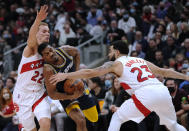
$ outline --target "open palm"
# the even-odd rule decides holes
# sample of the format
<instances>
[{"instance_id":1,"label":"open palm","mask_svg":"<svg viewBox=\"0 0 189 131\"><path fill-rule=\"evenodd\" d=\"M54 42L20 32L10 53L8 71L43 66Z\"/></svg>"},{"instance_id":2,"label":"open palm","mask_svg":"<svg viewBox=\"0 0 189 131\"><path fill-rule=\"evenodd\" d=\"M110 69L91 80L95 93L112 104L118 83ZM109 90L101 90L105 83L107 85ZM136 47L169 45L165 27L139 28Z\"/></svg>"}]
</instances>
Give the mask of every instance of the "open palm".
<instances>
[{"instance_id":1,"label":"open palm","mask_svg":"<svg viewBox=\"0 0 189 131\"><path fill-rule=\"evenodd\" d=\"M41 21L43 21L45 18L46 20L46 18L48 14L47 9L48 11L48 6L46 5L42 6L41 7L39 13L37 10L37 17L36 18Z\"/></svg>"}]
</instances>

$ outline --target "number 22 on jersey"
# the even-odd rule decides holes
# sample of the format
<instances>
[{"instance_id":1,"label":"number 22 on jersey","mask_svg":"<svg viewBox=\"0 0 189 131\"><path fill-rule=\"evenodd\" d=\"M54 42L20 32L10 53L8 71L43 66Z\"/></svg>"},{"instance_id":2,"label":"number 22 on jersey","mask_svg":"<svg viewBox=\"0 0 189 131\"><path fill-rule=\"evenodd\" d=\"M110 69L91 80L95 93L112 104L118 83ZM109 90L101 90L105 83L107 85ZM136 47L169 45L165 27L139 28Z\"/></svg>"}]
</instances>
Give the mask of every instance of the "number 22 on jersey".
<instances>
[{"instance_id":1,"label":"number 22 on jersey","mask_svg":"<svg viewBox=\"0 0 189 131\"><path fill-rule=\"evenodd\" d=\"M139 69L139 67L133 67L131 70L132 73L134 73L135 71L139 71L138 72L137 78L138 82L142 82L149 79L150 78L155 78L155 77L152 73L147 66L148 65L141 65ZM142 77L142 76L144 72L142 69L145 69L146 73L147 72L151 74L146 77Z\"/></svg>"},{"instance_id":2,"label":"number 22 on jersey","mask_svg":"<svg viewBox=\"0 0 189 131\"><path fill-rule=\"evenodd\" d=\"M43 76L42 72L40 75L39 71L35 71L35 73L31 79L31 80L36 82L40 84L42 84Z\"/></svg>"}]
</instances>

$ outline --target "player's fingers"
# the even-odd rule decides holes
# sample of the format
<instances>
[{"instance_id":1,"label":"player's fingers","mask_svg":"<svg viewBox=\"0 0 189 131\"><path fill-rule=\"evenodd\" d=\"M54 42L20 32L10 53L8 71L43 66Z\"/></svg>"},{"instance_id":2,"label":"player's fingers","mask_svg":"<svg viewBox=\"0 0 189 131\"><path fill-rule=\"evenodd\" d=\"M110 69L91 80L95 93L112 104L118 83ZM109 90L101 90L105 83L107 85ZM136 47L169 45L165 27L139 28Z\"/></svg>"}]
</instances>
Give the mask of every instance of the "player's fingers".
<instances>
[{"instance_id":1,"label":"player's fingers","mask_svg":"<svg viewBox=\"0 0 189 131\"><path fill-rule=\"evenodd\" d=\"M55 76L56 75L52 75L49 79L51 81L53 81Z\"/></svg>"},{"instance_id":2,"label":"player's fingers","mask_svg":"<svg viewBox=\"0 0 189 131\"><path fill-rule=\"evenodd\" d=\"M55 85L56 84L56 80L53 78L49 78L51 84Z\"/></svg>"},{"instance_id":3,"label":"player's fingers","mask_svg":"<svg viewBox=\"0 0 189 131\"><path fill-rule=\"evenodd\" d=\"M44 11L46 12L48 10L48 6L46 4L44 7Z\"/></svg>"},{"instance_id":4,"label":"player's fingers","mask_svg":"<svg viewBox=\"0 0 189 131\"><path fill-rule=\"evenodd\" d=\"M38 16L39 12L37 9L37 14Z\"/></svg>"}]
</instances>

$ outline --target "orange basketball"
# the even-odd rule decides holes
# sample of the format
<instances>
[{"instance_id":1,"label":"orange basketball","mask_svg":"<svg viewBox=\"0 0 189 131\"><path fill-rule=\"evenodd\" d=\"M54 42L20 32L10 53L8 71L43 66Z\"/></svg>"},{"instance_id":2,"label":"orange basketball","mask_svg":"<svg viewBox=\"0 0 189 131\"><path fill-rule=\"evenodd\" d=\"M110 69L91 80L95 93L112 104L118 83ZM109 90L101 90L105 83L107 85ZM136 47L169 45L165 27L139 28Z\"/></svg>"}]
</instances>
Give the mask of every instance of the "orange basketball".
<instances>
[{"instance_id":1,"label":"orange basketball","mask_svg":"<svg viewBox=\"0 0 189 131\"><path fill-rule=\"evenodd\" d=\"M67 79L64 83L64 87L62 88L64 88L64 92L70 95L73 94L76 89L80 90L84 90L84 85L83 81L79 79L75 80L71 79Z\"/></svg>"}]
</instances>

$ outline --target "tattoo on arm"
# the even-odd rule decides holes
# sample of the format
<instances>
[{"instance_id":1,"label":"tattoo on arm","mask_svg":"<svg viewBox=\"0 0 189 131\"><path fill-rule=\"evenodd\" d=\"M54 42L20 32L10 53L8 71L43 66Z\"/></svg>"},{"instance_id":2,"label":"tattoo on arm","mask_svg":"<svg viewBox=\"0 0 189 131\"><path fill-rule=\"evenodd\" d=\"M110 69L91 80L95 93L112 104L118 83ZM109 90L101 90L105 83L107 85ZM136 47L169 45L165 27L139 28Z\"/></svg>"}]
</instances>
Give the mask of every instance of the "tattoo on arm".
<instances>
[{"instance_id":1,"label":"tattoo on arm","mask_svg":"<svg viewBox=\"0 0 189 131\"><path fill-rule=\"evenodd\" d=\"M96 70L101 71L105 69L107 69L111 67L112 67L112 66L114 62L112 61L110 61L105 63L101 66L96 68Z\"/></svg>"}]
</instances>

